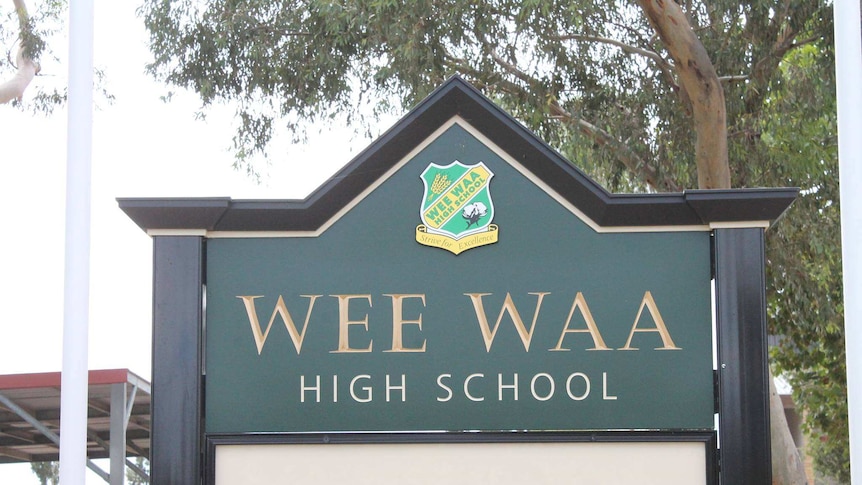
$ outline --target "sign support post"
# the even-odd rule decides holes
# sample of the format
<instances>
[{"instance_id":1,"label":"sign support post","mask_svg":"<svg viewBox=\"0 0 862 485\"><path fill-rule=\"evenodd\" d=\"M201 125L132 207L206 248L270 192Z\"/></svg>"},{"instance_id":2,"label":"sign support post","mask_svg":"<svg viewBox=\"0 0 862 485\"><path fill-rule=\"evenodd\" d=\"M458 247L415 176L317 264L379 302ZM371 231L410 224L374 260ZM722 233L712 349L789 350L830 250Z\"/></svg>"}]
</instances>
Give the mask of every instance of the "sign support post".
<instances>
[{"instance_id":1,"label":"sign support post","mask_svg":"<svg viewBox=\"0 0 862 485\"><path fill-rule=\"evenodd\" d=\"M153 484L200 484L200 446L201 420L203 307L202 302L203 280L203 238L191 236L154 237L153 377L152 390L151 475Z\"/></svg>"},{"instance_id":2,"label":"sign support post","mask_svg":"<svg viewBox=\"0 0 862 485\"><path fill-rule=\"evenodd\" d=\"M746 229L715 229L714 234L714 246L718 344L720 465L722 485L771 483L771 460L767 356L763 228Z\"/></svg>"}]
</instances>

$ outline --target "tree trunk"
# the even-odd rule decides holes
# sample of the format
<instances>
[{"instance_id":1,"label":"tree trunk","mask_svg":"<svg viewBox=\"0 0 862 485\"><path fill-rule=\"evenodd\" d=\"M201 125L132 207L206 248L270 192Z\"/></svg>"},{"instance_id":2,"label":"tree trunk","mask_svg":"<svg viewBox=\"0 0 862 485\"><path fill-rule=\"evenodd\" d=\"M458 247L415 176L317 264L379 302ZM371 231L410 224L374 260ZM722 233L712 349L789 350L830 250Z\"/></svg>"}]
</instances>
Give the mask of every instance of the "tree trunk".
<instances>
[{"instance_id":1,"label":"tree trunk","mask_svg":"<svg viewBox=\"0 0 862 485\"><path fill-rule=\"evenodd\" d=\"M783 405L775 387L774 380L770 371L769 379L770 387L770 429L772 461L773 485L807 485L807 478L805 474L804 466L792 437L785 417Z\"/></svg>"},{"instance_id":2,"label":"tree trunk","mask_svg":"<svg viewBox=\"0 0 862 485\"><path fill-rule=\"evenodd\" d=\"M695 34L687 17L678 4L671 0L638 0L639 4L673 59L683 97L689 104L693 115L696 135L696 160L699 189L723 189L731 187L727 143L726 108L723 90L714 67L703 45ZM789 430L780 398L777 393L770 370L770 429L773 479L773 485L807 485L803 465Z\"/></svg>"},{"instance_id":3,"label":"tree trunk","mask_svg":"<svg viewBox=\"0 0 862 485\"><path fill-rule=\"evenodd\" d=\"M684 12L673 0L637 0L674 61L674 68L678 76L680 87L683 91L683 98L688 100L693 115L696 138L696 160L698 176L698 186L702 189L725 189L731 187L727 145L726 108L723 90L714 67L705 49L693 30Z\"/></svg>"}]
</instances>

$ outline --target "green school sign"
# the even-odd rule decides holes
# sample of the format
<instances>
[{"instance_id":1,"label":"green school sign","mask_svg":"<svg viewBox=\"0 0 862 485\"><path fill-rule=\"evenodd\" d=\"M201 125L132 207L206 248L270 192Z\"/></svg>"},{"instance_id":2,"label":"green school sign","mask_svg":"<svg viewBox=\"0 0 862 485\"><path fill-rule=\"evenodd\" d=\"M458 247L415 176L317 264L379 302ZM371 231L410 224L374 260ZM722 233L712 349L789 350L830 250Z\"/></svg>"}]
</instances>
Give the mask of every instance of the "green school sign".
<instances>
[{"instance_id":1,"label":"green school sign","mask_svg":"<svg viewBox=\"0 0 862 485\"><path fill-rule=\"evenodd\" d=\"M468 125L456 122L403 164L399 169L316 238L220 238L207 242L207 428L208 432L631 429L711 429L714 409L711 343L709 234L705 232L597 233L477 138ZM415 233L418 208L429 235L435 229L455 247L467 237L486 234L493 216L500 240L459 253L427 246ZM481 203L488 211L475 222L463 213ZM434 192L433 180L448 172L451 184ZM474 196L457 200L458 192Z\"/></svg>"},{"instance_id":2,"label":"green school sign","mask_svg":"<svg viewBox=\"0 0 862 485\"><path fill-rule=\"evenodd\" d=\"M610 194L461 79L452 78L305 200L121 199L121 208L154 238L154 284L152 462L154 483L215 483L217 452L235 446L307 443L544 442L687 442L705 450L704 483L753 484L770 482L762 241L765 229L789 207L796 189L762 189L631 195Z\"/></svg>"}]
</instances>

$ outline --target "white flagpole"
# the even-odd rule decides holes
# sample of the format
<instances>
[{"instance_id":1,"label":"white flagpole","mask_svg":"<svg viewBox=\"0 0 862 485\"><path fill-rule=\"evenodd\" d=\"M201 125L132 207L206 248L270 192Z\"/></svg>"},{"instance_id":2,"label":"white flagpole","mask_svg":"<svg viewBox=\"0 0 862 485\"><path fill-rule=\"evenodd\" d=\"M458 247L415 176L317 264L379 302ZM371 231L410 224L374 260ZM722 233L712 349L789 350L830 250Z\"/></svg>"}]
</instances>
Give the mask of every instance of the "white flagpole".
<instances>
[{"instance_id":1,"label":"white flagpole","mask_svg":"<svg viewBox=\"0 0 862 485\"><path fill-rule=\"evenodd\" d=\"M90 196L93 102L93 0L70 0L69 5L69 72L67 137L66 212L63 348L61 390L60 451L60 475L63 485L84 485L86 472L88 355L90 228Z\"/></svg>"},{"instance_id":2,"label":"white flagpole","mask_svg":"<svg viewBox=\"0 0 862 485\"><path fill-rule=\"evenodd\" d=\"M860 30L860 0L835 0L834 7L837 102L838 108L838 128L843 268L846 354L852 483L856 485L862 484L862 252L862 197L859 192L862 182L862 107L862 34Z\"/></svg>"}]
</instances>

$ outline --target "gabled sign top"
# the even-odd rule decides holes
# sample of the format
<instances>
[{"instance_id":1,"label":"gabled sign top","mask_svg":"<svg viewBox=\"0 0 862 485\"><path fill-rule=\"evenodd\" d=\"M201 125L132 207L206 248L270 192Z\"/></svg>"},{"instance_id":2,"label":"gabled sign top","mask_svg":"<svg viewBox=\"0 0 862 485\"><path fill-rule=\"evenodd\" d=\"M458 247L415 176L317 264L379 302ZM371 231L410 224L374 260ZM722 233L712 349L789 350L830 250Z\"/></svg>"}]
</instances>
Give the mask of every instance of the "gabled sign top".
<instances>
[{"instance_id":1,"label":"gabled sign top","mask_svg":"<svg viewBox=\"0 0 862 485\"><path fill-rule=\"evenodd\" d=\"M449 79L307 198L303 200L234 200L230 198L120 198L119 205L140 227L152 234L165 234L194 232L216 236L220 233L247 232L282 232L314 235L325 229L341 213L383 181L417 149L417 145L439 133L441 128L456 123L465 126L560 202L599 232L621 232L651 230L658 227L667 230L708 230L714 227L766 227L786 210L799 192L791 188L768 189L696 190L666 194L611 194L458 76ZM438 228L423 218L424 225L449 237L456 237L469 229L454 230L448 221ZM486 217L481 225L485 230L491 219ZM470 223L470 231L479 228Z\"/></svg>"}]
</instances>

